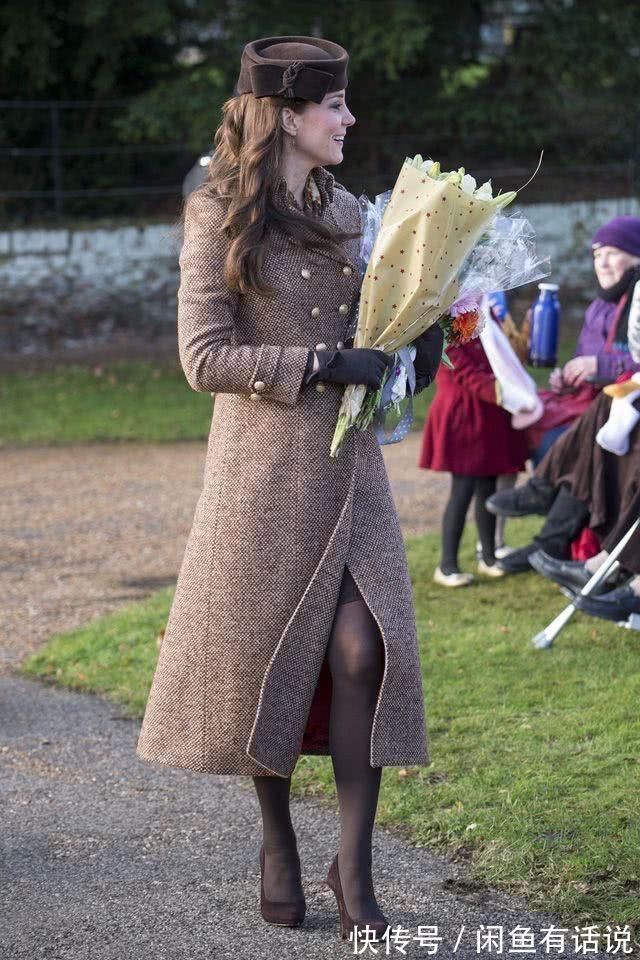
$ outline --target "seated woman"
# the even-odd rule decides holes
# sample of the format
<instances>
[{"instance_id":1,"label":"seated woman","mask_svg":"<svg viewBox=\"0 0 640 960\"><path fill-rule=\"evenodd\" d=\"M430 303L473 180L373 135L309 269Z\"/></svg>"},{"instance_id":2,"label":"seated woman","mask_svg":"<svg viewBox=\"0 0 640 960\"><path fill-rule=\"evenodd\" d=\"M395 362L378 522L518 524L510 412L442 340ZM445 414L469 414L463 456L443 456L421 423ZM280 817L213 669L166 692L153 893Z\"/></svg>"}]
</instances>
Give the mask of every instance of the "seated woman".
<instances>
[{"instance_id":1,"label":"seated woman","mask_svg":"<svg viewBox=\"0 0 640 960\"><path fill-rule=\"evenodd\" d=\"M640 507L640 427L637 423L628 430L624 447L615 445L609 435L607 448L595 440L611 430L610 418L613 400L607 393L601 392L581 417L556 441L537 467L527 483L512 490L501 491L488 498L486 506L489 511L502 516L546 515L545 524L530 544L518 551L531 569L529 559L535 551L542 549L551 558L564 559L569 545L587 522L601 542L616 530L620 517L633 510L637 499ZM640 410L640 396L629 400L636 412ZM498 562L502 565L511 559L511 555Z\"/></svg>"},{"instance_id":2,"label":"seated woman","mask_svg":"<svg viewBox=\"0 0 640 960\"><path fill-rule=\"evenodd\" d=\"M550 391L541 391L541 397L546 403L547 409L543 418L529 430L534 467L538 464L551 445L586 409L597 394L598 384L614 381L623 371L640 371L640 363L635 362L628 348L625 322L628 312L630 291L635 281L635 266L640 263L640 217L621 216L613 219L598 229L592 239L593 264L597 282L597 296L586 309L584 322L577 342L576 355L559 370L552 373L549 381ZM553 395L565 395L563 404Z\"/></svg>"}]
</instances>

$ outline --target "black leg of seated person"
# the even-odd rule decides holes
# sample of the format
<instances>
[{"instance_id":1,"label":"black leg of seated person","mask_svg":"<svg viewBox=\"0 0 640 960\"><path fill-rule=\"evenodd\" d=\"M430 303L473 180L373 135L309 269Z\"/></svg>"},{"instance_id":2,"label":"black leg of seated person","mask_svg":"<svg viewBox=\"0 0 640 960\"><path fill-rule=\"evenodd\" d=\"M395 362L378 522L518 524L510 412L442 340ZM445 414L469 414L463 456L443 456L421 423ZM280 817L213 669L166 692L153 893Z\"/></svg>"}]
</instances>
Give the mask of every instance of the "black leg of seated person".
<instances>
[{"instance_id":1,"label":"black leg of seated person","mask_svg":"<svg viewBox=\"0 0 640 960\"><path fill-rule=\"evenodd\" d=\"M579 534L589 515L587 507L571 493L566 485L560 486L540 532L534 536L531 542L498 561L498 565L508 573L514 573L530 571L529 557L536 551L542 550L550 556L560 560L567 557L571 541Z\"/></svg>"},{"instance_id":2,"label":"black leg of seated person","mask_svg":"<svg viewBox=\"0 0 640 960\"><path fill-rule=\"evenodd\" d=\"M355 586L354 599L338 605L328 645L328 660L332 678L332 693L329 734L329 745L336 783L340 812L341 836L337 859L338 875L346 910L353 921L381 921L383 933L387 922L377 903L372 880L372 835L378 800L382 769L370 767L370 743L373 717L384 670L384 645L376 622Z\"/></svg>"}]
</instances>

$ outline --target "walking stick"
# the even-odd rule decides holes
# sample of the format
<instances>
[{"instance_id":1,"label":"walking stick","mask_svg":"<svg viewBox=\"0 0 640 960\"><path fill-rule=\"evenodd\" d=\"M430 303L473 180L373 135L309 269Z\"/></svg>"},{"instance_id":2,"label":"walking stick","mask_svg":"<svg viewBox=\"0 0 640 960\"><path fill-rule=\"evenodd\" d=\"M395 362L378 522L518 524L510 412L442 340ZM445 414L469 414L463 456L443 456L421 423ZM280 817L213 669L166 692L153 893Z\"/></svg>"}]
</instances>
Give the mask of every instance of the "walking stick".
<instances>
[{"instance_id":1,"label":"walking stick","mask_svg":"<svg viewBox=\"0 0 640 960\"><path fill-rule=\"evenodd\" d=\"M619 567L618 557L640 525L640 518L639 516L626 533L611 552L605 561L579 592L578 596L587 596L611 573L615 572ZM577 608L574 600L542 631L537 634L531 641L532 645L540 650L551 647L552 643L572 617Z\"/></svg>"}]
</instances>

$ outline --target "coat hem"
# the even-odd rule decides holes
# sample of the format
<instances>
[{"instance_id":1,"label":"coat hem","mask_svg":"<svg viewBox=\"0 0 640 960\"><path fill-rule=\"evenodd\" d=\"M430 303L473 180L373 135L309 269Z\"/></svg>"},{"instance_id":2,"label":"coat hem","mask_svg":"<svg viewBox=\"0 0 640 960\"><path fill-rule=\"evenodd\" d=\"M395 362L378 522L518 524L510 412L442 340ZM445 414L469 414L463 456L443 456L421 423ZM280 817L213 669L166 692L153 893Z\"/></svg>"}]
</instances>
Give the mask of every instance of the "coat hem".
<instances>
[{"instance_id":1,"label":"coat hem","mask_svg":"<svg viewBox=\"0 0 640 960\"><path fill-rule=\"evenodd\" d=\"M179 760L180 759L153 755L136 750L135 752L136 758L146 763L163 767L177 769L183 769L192 772L213 775L245 777L258 776L267 776L273 772L259 764L262 769L260 771L244 772L236 770L208 766L200 762L195 762L191 763ZM257 764L257 760L252 762Z\"/></svg>"}]
</instances>

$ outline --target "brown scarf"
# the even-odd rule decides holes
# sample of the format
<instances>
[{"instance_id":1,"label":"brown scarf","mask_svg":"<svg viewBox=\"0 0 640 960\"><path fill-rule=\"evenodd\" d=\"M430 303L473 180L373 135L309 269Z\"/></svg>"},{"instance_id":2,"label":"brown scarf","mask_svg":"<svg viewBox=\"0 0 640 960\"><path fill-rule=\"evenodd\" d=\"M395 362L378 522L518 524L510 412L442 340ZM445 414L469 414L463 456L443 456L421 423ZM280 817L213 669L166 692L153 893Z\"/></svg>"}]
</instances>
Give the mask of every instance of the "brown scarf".
<instances>
[{"instance_id":1,"label":"brown scarf","mask_svg":"<svg viewBox=\"0 0 640 960\"><path fill-rule=\"evenodd\" d=\"M286 197L288 205L299 211L312 216L320 216L322 212L322 198L314 177L310 171L306 181L303 193L303 204L301 209L294 195L287 185L284 177L280 180L280 185L286 192Z\"/></svg>"}]
</instances>

